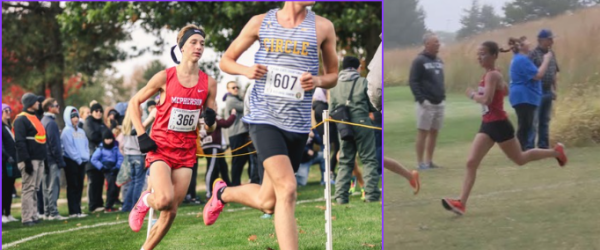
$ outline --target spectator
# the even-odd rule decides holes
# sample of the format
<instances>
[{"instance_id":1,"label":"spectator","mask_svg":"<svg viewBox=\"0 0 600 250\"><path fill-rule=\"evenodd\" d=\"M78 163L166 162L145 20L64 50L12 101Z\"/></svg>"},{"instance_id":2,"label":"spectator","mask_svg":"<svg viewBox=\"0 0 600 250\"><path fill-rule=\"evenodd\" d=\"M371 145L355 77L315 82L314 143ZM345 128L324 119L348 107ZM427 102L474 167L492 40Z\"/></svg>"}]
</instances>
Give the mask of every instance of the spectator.
<instances>
[{"instance_id":1,"label":"spectator","mask_svg":"<svg viewBox=\"0 0 600 250\"><path fill-rule=\"evenodd\" d=\"M346 204L349 200L349 196L348 192L357 152L364 166L365 192L366 202L379 201L381 193L378 187L380 178L377 169L381 166L377 164L375 141L372 129L355 126L351 126L355 137L353 141L341 140L341 151L339 163L338 175L335 181L336 187L334 198L338 204ZM335 110L338 106L346 104L350 110L350 122L371 126L373 125L368 113L377 111L371 104L367 95L367 80L359 75L360 63L358 58L348 56L343 59L343 69L339 74L337 86L330 90L330 109Z\"/></svg>"},{"instance_id":2,"label":"spectator","mask_svg":"<svg viewBox=\"0 0 600 250\"><path fill-rule=\"evenodd\" d=\"M71 106L67 106L64 111L63 116L65 127L62 132L61 136L61 140L64 150L64 159L66 166L64 170L67 184L67 196L69 216L71 218L82 218L88 216L81 211L81 205L85 173L85 167L89 160L90 156L89 147L89 143L84 131L80 128L78 126L80 119L76 108Z\"/></svg>"},{"instance_id":3,"label":"spectator","mask_svg":"<svg viewBox=\"0 0 600 250\"><path fill-rule=\"evenodd\" d=\"M44 216L44 220L63 220L68 218L60 216L58 209L57 202L60 191L60 175L61 171L66 165L63 156L62 144L60 138L60 132L57 124L55 120L60 108L57 102L54 98L49 98L43 101L42 107L45 112L41 121L46 131L47 139L46 145L47 151L47 169L44 173L42 183L43 190Z\"/></svg>"},{"instance_id":4,"label":"spectator","mask_svg":"<svg viewBox=\"0 0 600 250\"><path fill-rule=\"evenodd\" d=\"M144 120L143 125L146 129L146 132L149 136L151 133L151 129L155 120L157 111L156 106L156 101L150 100L147 103L147 109L148 115L146 119ZM161 95L157 95L158 98Z\"/></svg>"},{"instance_id":5,"label":"spectator","mask_svg":"<svg viewBox=\"0 0 600 250\"><path fill-rule=\"evenodd\" d=\"M97 147L101 144L103 135L106 131L110 132L102 120L103 110L102 106L100 104L96 103L91 106L91 116L87 117L84 127L85 132L89 142L89 152L91 153L95 152ZM94 167L92 163L88 162L86 166L86 171L88 178L88 206L90 212L99 212L104 210L104 204L102 196L104 180L104 175L101 171Z\"/></svg>"},{"instance_id":6,"label":"spectator","mask_svg":"<svg viewBox=\"0 0 600 250\"><path fill-rule=\"evenodd\" d=\"M553 56L550 60L546 72L541 80L542 84L542 96L540 104L537 109L534 119L532 132L530 133L527 148L534 148L536 136L538 137L537 148L549 149L549 124L551 117L552 103L556 98L556 89L557 75L560 70L556 60L554 51L550 52L554 42L552 30L544 29L538 33L538 45L536 49L532 51L529 55L535 66L540 68L544 60L544 55L551 52Z\"/></svg>"},{"instance_id":7,"label":"spectator","mask_svg":"<svg viewBox=\"0 0 600 250\"><path fill-rule=\"evenodd\" d=\"M119 126L122 125L125 114L128 106L128 102L120 102L115 105L115 109L117 112L117 114L116 119Z\"/></svg>"},{"instance_id":8,"label":"spectator","mask_svg":"<svg viewBox=\"0 0 600 250\"><path fill-rule=\"evenodd\" d=\"M436 145L438 132L442 127L445 109L444 65L443 62L438 56L440 44L438 38L433 34L429 33L424 36L424 51L420 53L412 63L409 79L411 90L417 103L417 123L418 133L416 143L416 149L418 164L418 168L423 169L434 168L439 167L433 161L433 155ZM425 159L423 157L425 152Z\"/></svg>"},{"instance_id":9,"label":"spectator","mask_svg":"<svg viewBox=\"0 0 600 250\"><path fill-rule=\"evenodd\" d=\"M103 172L107 182L108 188L106 205L104 211L105 213L116 212L119 211L113 207L118 198L119 192L116 183L116 177L123 161L123 157L119 150L118 146L116 145L114 135L109 131L105 131L103 135L103 142L97 148L91 157L91 161L94 167L99 171Z\"/></svg>"},{"instance_id":10,"label":"spectator","mask_svg":"<svg viewBox=\"0 0 600 250\"><path fill-rule=\"evenodd\" d=\"M40 186L36 193L37 197L37 203L38 217L40 218L44 218L44 203L43 188ZM46 97L42 96L37 96L38 105L38 109L37 109L35 114L37 118L41 121L42 120L44 111L43 112L42 104ZM47 169L48 165L46 161L43 162L44 172Z\"/></svg>"},{"instance_id":11,"label":"spectator","mask_svg":"<svg viewBox=\"0 0 600 250\"><path fill-rule=\"evenodd\" d=\"M91 109L87 106L81 106L79 109L79 123L77 126L81 129L83 129L83 124L85 124L85 119L86 119L93 113L89 110Z\"/></svg>"},{"instance_id":12,"label":"spectator","mask_svg":"<svg viewBox=\"0 0 600 250\"><path fill-rule=\"evenodd\" d=\"M129 185L123 201L122 212L130 212L141 194L145 183L146 168L145 167L145 155L140 150L137 138L137 133L134 128L130 116L130 112L126 112L123 121L123 132L123 142L120 146L126 159L130 165L131 170L130 171L131 181L125 185Z\"/></svg>"},{"instance_id":13,"label":"spectator","mask_svg":"<svg viewBox=\"0 0 600 250\"><path fill-rule=\"evenodd\" d=\"M228 167L225 158L215 156L220 155L224 155L224 151L222 147L222 128L229 128L234 124L237 119L237 110L232 108L230 117L227 120L221 119L216 120L217 125L215 129L211 134L202 136L202 147L205 155L212 155L212 157L206 156L207 164L207 169L205 179L207 193L206 191L207 200L209 199L212 193L212 188L214 181L218 178L220 173L222 179L229 185L231 182L229 178ZM195 195L195 187L190 189ZM232 154L238 154L237 151ZM195 186L195 181L193 181Z\"/></svg>"},{"instance_id":14,"label":"spectator","mask_svg":"<svg viewBox=\"0 0 600 250\"><path fill-rule=\"evenodd\" d=\"M227 93L223 98L226 103L226 108L225 113L230 114L232 109L235 109L237 113L235 122L228 130L230 149L235 149L249 142L249 136L248 129L244 124L241 119L244 115L244 104L243 100L239 95L239 87L236 81L227 82ZM245 164L249 161L250 157L246 155L232 158L231 179L231 186L237 186L241 184L241 177ZM248 153L248 148L246 147L236 151L236 154L241 154ZM258 183L258 176L253 177L249 174L252 183ZM250 168L249 170L250 174L252 172Z\"/></svg>"},{"instance_id":15,"label":"spectator","mask_svg":"<svg viewBox=\"0 0 600 250\"><path fill-rule=\"evenodd\" d=\"M46 132L42 124L35 114L40 107L37 96L31 93L26 93L21 100L25 111L17 115L14 124L14 131L17 154L18 167L21 172L22 178L22 197L21 201L22 217L22 223L26 226L31 226L40 222L38 213L36 211L37 198L36 191L39 190L43 175L44 167L44 162L47 156L46 147Z\"/></svg>"},{"instance_id":16,"label":"spectator","mask_svg":"<svg viewBox=\"0 0 600 250\"><path fill-rule=\"evenodd\" d=\"M117 119L119 115L117 111L113 108L108 108L108 109L104 111L104 120L105 124L111 131L116 128L119 124L118 125Z\"/></svg>"},{"instance_id":17,"label":"spectator","mask_svg":"<svg viewBox=\"0 0 600 250\"><path fill-rule=\"evenodd\" d=\"M543 61L539 69L528 57L530 50L530 44L525 36L520 38L510 38L508 43L514 54L509 70L510 80L509 100L516 112L518 121L517 137L521 145L522 152L528 150L528 145L529 136L532 131L535 112L541 101L542 89L540 80L545 75L553 55L549 52L543 55Z\"/></svg>"},{"instance_id":18,"label":"spectator","mask_svg":"<svg viewBox=\"0 0 600 250\"><path fill-rule=\"evenodd\" d=\"M146 106L146 111L149 113L156 108L156 101L152 100L148 100L146 105L147 107Z\"/></svg>"},{"instance_id":19,"label":"spectator","mask_svg":"<svg viewBox=\"0 0 600 250\"><path fill-rule=\"evenodd\" d=\"M314 111L314 118L317 124L323 121L323 116L322 118L323 111L329 109L328 100L328 93L326 89L319 88L315 88L315 91L313 95L313 103L312 107ZM329 123L329 129L330 141L331 155L337 155L340 148L340 144L338 136L336 124L334 123ZM331 157L330 162L330 168L332 173L335 173L335 168L338 161L336 157ZM323 138L324 134L324 126L318 126L316 129L320 137ZM335 179L335 174L333 179L331 180Z\"/></svg>"},{"instance_id":20,"label":"spectator","mask_svg":"<svg viewBox=\"0 0 600 250\"><path fill-rule=\"evenodd\" d=\"M11 123L10 119L12 110L9 106L3 103L2 106L2 224L15 221L20 221L16 219L11 215L11 206L13 197L11 192L14 188L15 179L20 177L20 173L17 166L17 159L14 135L11 130Z\"/></svg>"},{"instance_id":21,"label":"spectator","mask_svg":"<svg viewBox=\"0 0 600 250\"><path fill-rule=\"evenodd\" d=\"M257 154L251 154L249 158L250 158L251 169L253 170L253 175L258 177L258 184L262 184L264 175L264 168L262 162L258 160ZM254 83L247 83L245 90L243 103L244 107L244 114L249 115L250 113L249 102L250 104L250 95L246 95L246 93L250 93L254 87ZM248 147L248 152L252 152L256 151L253 142ZM248 134L248 141L252 140ZM247 129L248 125L244 123L244 125ZM270 214L265 214L268 215Z\"/></svg>"},{"instance_id":22,"label":"spectator","mask_svg":"<svg viewBox=\"0 0 600 250\"><path fill-rule=\"evenodd\" d=\"M315 153L314 148L315 144L319 145L323 150L323 142L317 130L313 129L309 134L309 137L307 141L301 163L298 170L296 174L297 186L305 186L307 183L310 167L314 164L319 164L321 172L321 185L325 184L324 180L325 164L322 151L316 152Z\"/></svg>"}]
</instances>

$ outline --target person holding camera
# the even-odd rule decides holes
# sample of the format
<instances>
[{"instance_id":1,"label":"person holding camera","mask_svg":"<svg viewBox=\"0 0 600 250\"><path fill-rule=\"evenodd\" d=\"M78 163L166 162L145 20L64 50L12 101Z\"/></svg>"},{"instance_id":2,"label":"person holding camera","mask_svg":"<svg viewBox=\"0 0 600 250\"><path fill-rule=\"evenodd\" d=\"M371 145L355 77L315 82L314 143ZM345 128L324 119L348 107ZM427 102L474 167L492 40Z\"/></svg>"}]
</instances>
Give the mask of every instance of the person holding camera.
<instances>
[{"instance_id":1,"label":"person holding camera","mask_svg":"<svg viewBox=\"0 0 600 250\"><path fill-rule=\"evenodd\" d=\"M365 201L370 202L379 201L381 193L378 187L380 177L377 170L382 166L378 164L374 134L372 129L356 126L350 126L343 124L337 124L338 131L340 132L341 144L341 150L339 162L338 174L336 180L336 188L334 198L338 204L346 204L349 200L349 189L357 153L358 153L364 168L365 190ZM377 111L371 103L367 94L367 88L368 82L365 78L360 76L360 63L359 58L348 56L343 59L343 69L339 74L337 86L330 90L330 107L332 117L336 119L335 113L344 105L348 108L349 122L372 126L374 125L368 114ZM354 134L351 139L344 130L351 130L350 134Z\"/></svg>"},{"instance_id":2,"label":"person holding camera","mask_svg":"<svg viewBox=\"0 0 600 250\"><path fill-rule=\"evenodd\" d=\"M103 141L93 154L91 160L92 165L97 169L103 173L108 185L107 200L104 211L106 213L115 212L120 211L113 207L118 197L119 193L116 183L116 178L124 158L122 154L120 153L119 148L115 141L114 135L109 131L105 131L103 134Z\"/></svg>"}]
</instances>

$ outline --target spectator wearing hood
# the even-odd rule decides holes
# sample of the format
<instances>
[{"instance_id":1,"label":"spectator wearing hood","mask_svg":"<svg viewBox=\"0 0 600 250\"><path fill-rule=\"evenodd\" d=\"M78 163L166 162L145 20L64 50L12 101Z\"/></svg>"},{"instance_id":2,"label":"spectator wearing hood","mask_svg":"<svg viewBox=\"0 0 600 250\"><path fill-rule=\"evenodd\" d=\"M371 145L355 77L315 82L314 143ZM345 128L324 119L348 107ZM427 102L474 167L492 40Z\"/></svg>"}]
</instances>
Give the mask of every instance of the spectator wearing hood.
<instances>
[{"instance_id":1,"label":"spectator wearing hood","mask_svg":"<svg viewBox=\"0 0 600 250\"><path fill-rule=\"evenodd\" d=\"M99 147L95 151L92 156L91 161L94 167L99 171L101 171L106 179L108 187L106 205L104 211L107 212L117 212L118 210L113 207L118 198L119 192L118 188L116 185L116 177L123 161L123 157L115 140L114 136L111 131L106 131L103 135L103 141Z\"/></svg>"},{"instance_id":2,"label":"spectator wearing hood","mask_svg":"<svg viewBox=\"0 0 600 250\"><path fill-rule=\"evenodd\" d=\"M338 204L344 204L349 202L349 196L348 192L355 163L357 152L364 166L365 192L365 197L368 202L379 201L381 193L378 187L380 177L377 169L381 167L378 163L376 153L375 138L372 130L368 128L364 128L356 126L351 126L354 136L354 140L342 140L341 143L338 175L335 181L336 187L334 198ZM335 88L330 89L330 95L329 106L330 110L335 110L341 105L347 105L350 113L350 121L356 123L373 127L373 123L368 114L377 111L371 103L367 94L367 87L368 83L366 79L360 76L360 62L357 58L348 56L343 59L343 70L339 73L338 82Z\"/></svg>"},{"instance_id":3,"label":"spectator wearing hood","mask_svg":"<svg viewBox=\"0 0 600 250\"><path fill-rule=\"evenodd\" d=\"M72 106L67 106L63 114L63 118L65 123L65 127L62 132L61 136L61 140L64 150L64 160L66 164L65 170L65 174L67 185L67 196L69 216L71 218L82 218L88 216L81 211L81 203L84 184L85 171L85 167L89 160L90 156L88 140L83 129L78 127L80 120L79 114L76 108Z\"/></svg>"},{"instance_id":4,"label":"spectator wearing hood","mask_svg":"<svg viewBox=\"0 0 600 250\"><path fill-rule=\"evenodd\" d=\"M117 128L119 124L117 120L119 116L119 114L114 108L110 108L106 110L105 109L104 117L104 121L106 126L112 131L113 129Z\"/></svg>"},{"instance_id":5,"label":"spectator wearing hood","mask_svg":"<svg viewBox=\"0 0 600 250\"><path fill-rule=\"evenodd\" d=\"M36 191L39 190L43 175L44 167L44 161L47 157L46 148L46 132L42 124L35 114L40 107L38 97L31 93L26 93L21 100L23 107L23 112L17 115L14 124L14 131L17 155L17 164L22 176L22 196L21 203L23 225L30 226L37 224L40 218L36 210L37 198Z\"/></svg>"},{"instance_id":6,"label":"spectator wearing hood","mask_svg":"<svg viewBox=\"0 0 600 250\"><path fill-rule=\"evenodd\" d=\"M103 121L103 107L98 103L93 103L91 106L91 115L87 117L84 126L85 133L88 139L89 151L91 153L95 152L97 147L103 142L103 135L106 131L110 131ZM86 166L86 171L88 178L88 199L89 203L88 207L90 212L99 212L104 210L104 202L102 196L105 175L90 162Z\"/></svg>"}]
</instances>

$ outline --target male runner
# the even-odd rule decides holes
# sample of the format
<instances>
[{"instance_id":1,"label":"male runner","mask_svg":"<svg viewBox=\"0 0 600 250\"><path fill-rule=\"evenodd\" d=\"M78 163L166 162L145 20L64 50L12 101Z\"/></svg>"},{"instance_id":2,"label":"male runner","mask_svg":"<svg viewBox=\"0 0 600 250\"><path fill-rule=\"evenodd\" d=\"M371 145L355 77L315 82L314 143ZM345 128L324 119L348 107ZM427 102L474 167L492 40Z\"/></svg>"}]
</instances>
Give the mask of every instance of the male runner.
<instances>
[{"instance_id":1,"label":"male runner","mask_svg":"<svg viewBox=\"0 0 600 250\"><path fill-rule=\"evenodd\" d=\"M250 135L257 150L259 161L263 162L265 173L262 185L252 184L235 187L227 187L223 181L215 181L212 198L204 208L204 221L207 226L215 222L223 208L223 204L229 202L240 203L270 213L275 212L275 229L281 250L298 249L298 233L295 219L296 183L294 172L298 169L308 134L311 128L311 104L313 89L317 87L328 89L336 86L338 63L336 53L336 36L332 22L307 9L315 2L285 2L283 9L274 9L264 14L254 16L247 24L222 57L220 67L224 72L235 75L243 75L257 81L250 94L250 114L244 116L243 121L250 124ZM235 60L256 41L260 41L260 48L255 57L255 64L250 67L239 64ZM319 48L322 54L324 75L317 76L319 68Z\"/></svg>"},{"instance_id":2,"label":"male runner","mask_svg":"<svg viewBox=\"0 0 600 250\"><path fill-rule=\"evenodd\" d=\"M144 191L129 216L129 223L132 230L137 232L141 229L144 218L150 207L160 212L160 217L151 230L150 234L142 248L148 250L154 248L166 234L175 218L178 206L183 200L187 192L192 174L192 167L196 162L196 150L197 128L202 108L206 107L205 122L209 127L214 125L216 115L213 109L215 107L216 81L198 69L198 61L204 52L205 34L203 30L193 25L188 25L179 32L177 39L178 45L182 53L182 59L179 65L167 69L155 74L145 87L140 90L130 101L129 110L137 134L141 153L148 152L146 159L146 166L150 166L150 181L153 192ZM156 119L152 127L152 138L146 134L141 119L140 104L156 94L160 91L160 100L156 107Z\"/></svg>"}]
</instances>

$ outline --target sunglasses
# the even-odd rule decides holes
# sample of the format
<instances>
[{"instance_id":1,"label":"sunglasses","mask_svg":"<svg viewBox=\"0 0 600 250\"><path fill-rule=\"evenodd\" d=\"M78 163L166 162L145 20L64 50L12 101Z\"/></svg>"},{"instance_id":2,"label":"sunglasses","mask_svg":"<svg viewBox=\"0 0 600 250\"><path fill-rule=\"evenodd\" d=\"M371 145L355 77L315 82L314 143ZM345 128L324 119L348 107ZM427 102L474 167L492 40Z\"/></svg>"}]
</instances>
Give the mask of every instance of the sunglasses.
<instances>
[{"instance_id":1,"label":"sunglasses","mask_svg":"<svg viewBox=\"0 0 600 250\"><path fill-rule=\"evenodd\" d=\"M104 111L100 110L94 110L91 112L98 112L102 113Z\"/></svg>"},{"instance_id":2,"label":"sunglasses","mask_svg":"<svg viewBox=\"0 0 600 250\"><path fill-rule=\"evenodd\" d=\"M239 87L235 86L237 87L231 87L231 89L239 89Z\"/></svg>"},{"instance_id":3,"label":"sunglasses","mask_svg":"<svg viewBox=\"0 0 600 250\"><path fill-rule=\"evenodd\" d=\"M61 107L57 104L55 105L50 105L50 107L54 108Z\"/></svg>"}]
</instances>

